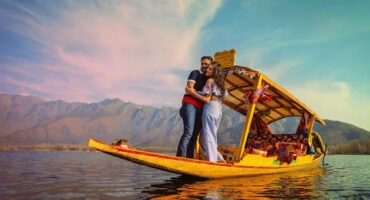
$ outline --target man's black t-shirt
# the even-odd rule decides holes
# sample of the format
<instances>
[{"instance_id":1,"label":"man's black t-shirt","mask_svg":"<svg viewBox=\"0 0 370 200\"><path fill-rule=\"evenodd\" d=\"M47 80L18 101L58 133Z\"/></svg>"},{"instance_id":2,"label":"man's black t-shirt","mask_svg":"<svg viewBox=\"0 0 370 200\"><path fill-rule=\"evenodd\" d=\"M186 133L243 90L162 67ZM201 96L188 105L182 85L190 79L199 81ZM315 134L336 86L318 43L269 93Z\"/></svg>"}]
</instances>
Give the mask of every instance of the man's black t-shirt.
<instances>
[{"instance_id":1,"label":"man's black t-shirt","mask_svg":"<svg viewBox=\"0 0 370 200\"><path fill-rule=\"evenodd\" d=\"M193 70L190 74L188 78L188 81L191 80L195 81L194 89L198 91L202 91L202 89L205 84L207 80L207 78L203 72L202 74L200 70Z\"/></svg>"}]
</instances>

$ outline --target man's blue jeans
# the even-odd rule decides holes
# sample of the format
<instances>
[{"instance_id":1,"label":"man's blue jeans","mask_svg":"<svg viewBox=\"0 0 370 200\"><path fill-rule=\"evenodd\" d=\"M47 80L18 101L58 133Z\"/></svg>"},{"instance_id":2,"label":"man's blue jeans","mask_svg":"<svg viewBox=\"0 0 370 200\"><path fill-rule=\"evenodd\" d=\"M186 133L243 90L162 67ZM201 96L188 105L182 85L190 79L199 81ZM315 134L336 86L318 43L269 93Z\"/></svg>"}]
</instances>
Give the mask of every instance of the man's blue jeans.
<instances>
[{"instance_id":1,"label":"man's blue jeans","mask_svg":"<svg viewBox=\"0 0 370 200\"><path fill-rule=\"evenodd\" d=\"M180 116L182 117L184 126L184 131L178 145L177 154L175 155L182 157L193 158L197 139L199 135L202 125L201 121L202 113L202 109L195 106L189 103L184 103L181 108L180 111Z\"/></svg>"}]
</instances>

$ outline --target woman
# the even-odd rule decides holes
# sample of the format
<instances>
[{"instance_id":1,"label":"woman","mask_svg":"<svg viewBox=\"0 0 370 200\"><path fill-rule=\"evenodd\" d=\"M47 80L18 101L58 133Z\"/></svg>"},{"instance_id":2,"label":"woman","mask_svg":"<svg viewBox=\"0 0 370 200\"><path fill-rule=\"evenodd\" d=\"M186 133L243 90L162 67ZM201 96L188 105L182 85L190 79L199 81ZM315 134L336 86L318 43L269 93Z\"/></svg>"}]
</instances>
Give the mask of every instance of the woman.
<instances>
[{"instance_id":1,"label":"woman","mask_svg":"<svg viewBox=\"0 0 370 200\"><path fill-rule=\"evenodd\" d=\"M222 156L217 150L217 133L221 119L222 115L222 105L221 100L227 93L224 82L224 77L222 71L221 65L216 62L212 62L207 69L206 74L209 78L204 86L201 94L191 88L187 87L185 91L201 101L205 102L203 109L202 118L202 131L200 137L200 144L203 152L207 160L211 162L225 162Z\"/></svg>"}]
</instances>

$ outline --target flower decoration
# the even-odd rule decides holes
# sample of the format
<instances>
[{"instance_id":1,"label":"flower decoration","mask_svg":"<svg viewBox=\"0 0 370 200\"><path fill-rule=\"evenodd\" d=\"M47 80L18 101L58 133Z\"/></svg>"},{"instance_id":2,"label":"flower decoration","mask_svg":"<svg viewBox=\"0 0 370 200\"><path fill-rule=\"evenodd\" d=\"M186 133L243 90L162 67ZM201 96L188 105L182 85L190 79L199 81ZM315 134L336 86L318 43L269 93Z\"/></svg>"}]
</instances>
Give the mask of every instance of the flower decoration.
<instances>
[{"instance_id":1,"label":"flower decoration","mask_svg":"<svg viewBox=\"0 0 370 200\"><path fill-rule=\"evenodd\" d=\"M266 85L263 83L261 88L253 90L254 89L248 90L246 91L243 97L244 101L244 103L249 104L253 104L257 103L258 100L260 100L266 103L268 103L271 101L272 95L265 90L268 89L269 85Z\"/></svg>"},{"instance_id":2,"label":"flower decoration","mask_svg":"<svg viewBox=\"0 0 370 200\"><path fill-rule=\"evenodd\" d=\"M225 75L232 74L237 74L247 76L251 78L254 78L258 73L258 72L251 70L250 70L236 66L233 67L224 69L223 72Z\"/></svg>"}]
</instances>

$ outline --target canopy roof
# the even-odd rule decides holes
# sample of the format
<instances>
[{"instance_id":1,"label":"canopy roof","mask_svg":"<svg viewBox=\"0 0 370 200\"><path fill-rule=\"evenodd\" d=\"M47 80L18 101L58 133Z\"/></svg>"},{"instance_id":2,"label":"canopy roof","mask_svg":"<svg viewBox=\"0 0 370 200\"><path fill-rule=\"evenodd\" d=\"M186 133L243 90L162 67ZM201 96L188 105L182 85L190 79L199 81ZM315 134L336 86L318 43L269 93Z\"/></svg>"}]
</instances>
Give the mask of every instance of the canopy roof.
<instances>
[{"instance_id":1,"label":"canopy roof","mask_svg":"<svg viewBox=\"0 0 370 200\"><path fill-rule=\"evenodd\" d=\"M262 77L262 91L270 97L264 100L260 98L256 103L255 112L267 124L286 117L297 116L302 116L304 112L315 117L315 120L325 126L325 122L307 106L293 95L263 74L248 67L239 66L235 65L235 66L222 69L226 75L225 80L225 84L229 94L223 99L223 103L227 106L240 113L246 115L249 106L246 95L256 91L257 87L258 79Z\"/></svg>"}]
</instances>

